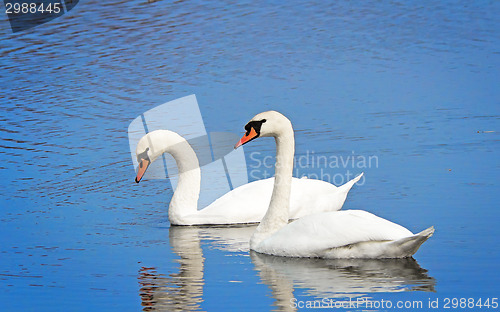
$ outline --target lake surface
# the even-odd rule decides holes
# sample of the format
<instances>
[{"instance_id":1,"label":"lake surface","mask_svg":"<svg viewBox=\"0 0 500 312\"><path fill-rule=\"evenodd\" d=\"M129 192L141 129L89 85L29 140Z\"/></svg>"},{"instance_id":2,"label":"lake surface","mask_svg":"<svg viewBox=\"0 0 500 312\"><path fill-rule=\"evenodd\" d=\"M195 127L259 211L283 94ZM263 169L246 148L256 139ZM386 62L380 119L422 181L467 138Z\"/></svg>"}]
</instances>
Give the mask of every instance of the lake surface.
<instances>
[{"instance_id":1,"label":"lake surface","mask_svg":"<svg viewBox=\"0 0 500 312\"><path fill-rule=\"evenodd\" d=\"M355 1L304 3L296 1L281 2L121 1L88 1L81 1L72 11L48 23L13 35L5 15L0 25L1 110L0 137L1 208L0 213L0 303L4 311L236 311L293 311L309 301L328 299L341 304L361 300L421 303L427 309L430 301L438 300L438 309L445 309L445 298L489 299L490 306L474 309L491 311L493 299L499 297L500 228L499 222L500 124L500 2L486 1L397 2ZM365 209L417 232L433 225L437 231L411 259L354 261L276 258L248 252L248 239L255 227L170 227L167 215L172 189L168 180L150 180L136 185L130 153L127 129L133 119L157 105L195 93L207 132L229 132L240 136L247 121L262 110L278 110L290 118L296 133L296 155L309 159L294 174L321 178L339 184L347 174L365 173L366 178L352 189L343 209ZM250 181L273 173L258 161L275 154L274 140L261 139L244 146ZM313 165L313 159L344 160L343 164ZM347 310L391 310L385 307L347 306ZM350 157L373 159L371 164L345 162Z\"/></svg>"}]
</instances>

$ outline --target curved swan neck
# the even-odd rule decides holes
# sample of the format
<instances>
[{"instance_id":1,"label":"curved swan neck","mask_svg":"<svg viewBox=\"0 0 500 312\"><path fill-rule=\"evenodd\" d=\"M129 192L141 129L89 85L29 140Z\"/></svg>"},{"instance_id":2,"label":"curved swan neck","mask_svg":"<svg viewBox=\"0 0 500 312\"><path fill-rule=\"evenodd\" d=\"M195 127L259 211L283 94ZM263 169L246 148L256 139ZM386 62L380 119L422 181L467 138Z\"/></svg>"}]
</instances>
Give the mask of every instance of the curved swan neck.
<instances>
[{"instance_id":1,"label":"curved swan neck","mask_svg":"<svg viewBox=\"0 0 500 312\"><path fill-rule=\"evenodd\" d=\"M289 215L289 207L291 188L293 169L294 145L294 138L293 129L291 125L287 128L275 135L276 149L275 182L269 207L266 214L257 228L251 239L250 244L252 250L263 240L268 237L288 223Z\"/></svg>"},{"instance_id":2,"label":"curved swan neck","mask_svg":"<svg viewBox=\"0 0 500 312\"><path fill-rule=\"evenodd\" d=\"M163 130L154 137L155 149L153 152L158 157L164 153L170 154L176 162L178 170L179 176L177 185L170 203L168 213L171 224L182 224L182 218L187 215L197 212L197 206L199 197L201 181L201 172L199 166L199 162L195 152L187 141L183 137L172 131Z\"/></svg>"}]
</instances>

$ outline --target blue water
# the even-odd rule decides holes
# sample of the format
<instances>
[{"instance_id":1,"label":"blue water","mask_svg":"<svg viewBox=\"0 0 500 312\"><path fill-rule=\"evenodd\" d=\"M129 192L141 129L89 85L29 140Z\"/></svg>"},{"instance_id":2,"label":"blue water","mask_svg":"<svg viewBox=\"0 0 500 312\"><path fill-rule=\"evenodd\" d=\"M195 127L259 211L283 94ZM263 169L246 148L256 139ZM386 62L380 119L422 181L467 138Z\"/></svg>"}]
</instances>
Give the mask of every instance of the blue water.
<instances>
[{"instance_id":1,"label":"blue water","mask_svg":"<svg viewBox=\"0 0 500 312\"><path fill-rule=\"evenodd\" d=\"M104 1L81 1L70 13L43 25L13 35L5 15L0 24L1 107L0 134L1 209L0 214L0 303L4 311L163 311L202 310L293 311L292 300L304 302L329 298L337 302L362 299L422 302L425 309L429 301L438 299L441 310L447 298L499 298L498 263L500 259L498 196L500 113L499 69L500 65L500 3L492 1L388 2L373 1L263 2ZM366 173L364 183L353 188L344 208L365 209L417 232L434 224L436 232L409 261L329 261L310 259L284 259L249 253L247 241L253 227L177 228L168 225L167 210L172 191L164 179L135 184L126 128L133 119L154 106L191 94L196 94L207 131L241 133L247 121L262 110L278 110L290 118L296 131L296 155L377 157L377 165L298 168L296 175ZM250 180L266 175L268 171L249 155L274 156L274 141L260 138L245 147Z\"/></svg>"}]
</instances>

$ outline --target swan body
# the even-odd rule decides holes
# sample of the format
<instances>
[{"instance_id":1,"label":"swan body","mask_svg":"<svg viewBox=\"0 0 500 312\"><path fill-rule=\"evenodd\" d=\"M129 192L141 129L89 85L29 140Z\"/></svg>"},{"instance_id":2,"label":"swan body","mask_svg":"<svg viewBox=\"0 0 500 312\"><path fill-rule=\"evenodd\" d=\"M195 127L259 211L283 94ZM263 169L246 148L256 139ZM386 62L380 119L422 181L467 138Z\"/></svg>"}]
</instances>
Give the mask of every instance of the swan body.
<instances>
[{"instance_id":1,"label":"swan body","mask_svg":"<svg viewBox=\"0 0 500 312\"><path fill-rule=\"evenodd\" d=\"M294 145L293 129L290 121L280 113L273 111L257 114L244 128L248 131L235 146L239 146L261 136L275 137L277 154L276 161L276 177L279 183L275 183L268 210L250 240L250 248L257 252L278 256L295 257L315 257L336 259L341 258L402 258L412 256L418 249L434 232L435 228L431 227L417 234L413 233L401 226L367 212L359 210L337 211L324 212L305 216L288 224L288 210L292 186L292 180Z\"/></svg>"},{"instance_id":2,"label":"swan body","mask_svg":"<svg viewBox=\"0 0 500 312\"><path fill-rule=\"evenodd\" d=\"M175 219L174 224L190 225L199 224L224 224L247 223L258 223L263 217L269 205L275 178L272 178L255 181L241 186L225 194L203 209L190 214L182 215L177 218L169 215L170 220ZM309 214L319 213L319 212L340 210L344 202L351 187L360 179L361 175L338 188L328 182L312 179L303 179L293 178L292 183L290 213L290 219L297 219Z\"/></svg>"},{"instance_id":3,"label":"swan body","mask_svg":"<svg viewBox=\"0 0 500 312\"><path fill-rule=\"evenodd\" d=\"M303 217L278 230L274 234L254 245L252 249L260 253L290 257L312 257L333 259L350 258L399 258L410 257L417 251L421 244L431 236L434 231L433 227L416 234L397 224L362 210L348 210L344 211L327 212Z\"/></svg>"},{"instance_id":4,"label":"swan body","mask_svg":"<svg viewBox=\"0 0 500 312\"><path fill-rule=\"evenodd\" d=\"M201 172L196 154L188 142L181 136L173 131L165 130L155 130L142 137L137 146L136 152L139 163L138 174L135 182L140 181L148 166L165 152L171 154L175 160L179 170L179 178L177 187L170 203L168 213L171 224L176 225L214 225L248 223L257 223L261 221L269 205L274 185L275 179L271 178L256 181L240 186L225 194L206 207L200 210L197 209L201 180ZM309 214L327 211L333 211L341 209L349 191L362 175L360 175L339 187L322 180L293 178L291 182L290 219L296 219Z\"/></svg>"}]
</instances>

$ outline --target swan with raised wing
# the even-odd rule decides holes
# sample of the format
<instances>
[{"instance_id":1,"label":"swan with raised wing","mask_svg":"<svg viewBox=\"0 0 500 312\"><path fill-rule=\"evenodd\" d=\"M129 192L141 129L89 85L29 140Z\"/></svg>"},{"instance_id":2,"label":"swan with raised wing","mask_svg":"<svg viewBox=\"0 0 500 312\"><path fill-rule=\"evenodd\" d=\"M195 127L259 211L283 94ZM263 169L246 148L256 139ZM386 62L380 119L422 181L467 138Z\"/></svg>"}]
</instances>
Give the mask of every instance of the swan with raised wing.
<instances>
[{"instance_id":1,"label":"swan with raised wing","mask_svg":"<svg viewBox=\"0 0 500 312\"><path fill-rule=\"evenodd\" d=\"M250 248L257 252L271 255L293 257L348 258L400 258L412 256L418 249L434 232L433 226L417 234L397 224L361 210L332 211L308 215L289 223L289 213L290 197L293 192L292 179L294 148L294 133L290 120L280 113L273 110L256 115L245 127L246 133L235 146L236 148L259 137L274 137L276 144L276 179L268 210L250 240Z\"/></svg>"},{"instance_id":2,"label":"swan with raised wing","mask_svg":"<svg viewBox=\"0 0 500 312\"><path fill-rule=\"evenodd\" d=\"M203 209L198 210L197 206L200 192L201 178L201 172L197 155L189 143L181 136L173 131L165 130L155 130L142 137L138 143L136 150L136 154L139 165L137 169L136 183L139 183L149 166L153 162L164 153L169 153L175 159L179 173L178 183L169 206L168 215L172 225L215 225L245 223L256 223L261 221L269 205L274 183L274 178L255 181L236 188L225 194ZM313 179L302 179L294 178L290 181L293 194L290 200L290 219L299 218L306 215L326 211L335 211L341 208L351 187L360 179L361 175L339 187L324 181Z\"/></svg>"}]
</instances>

